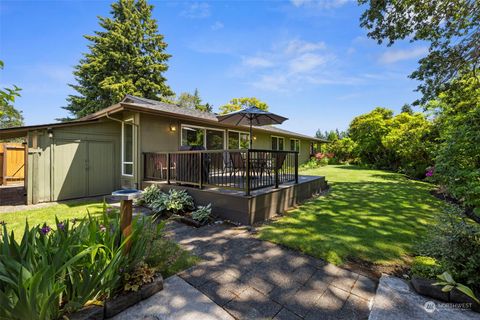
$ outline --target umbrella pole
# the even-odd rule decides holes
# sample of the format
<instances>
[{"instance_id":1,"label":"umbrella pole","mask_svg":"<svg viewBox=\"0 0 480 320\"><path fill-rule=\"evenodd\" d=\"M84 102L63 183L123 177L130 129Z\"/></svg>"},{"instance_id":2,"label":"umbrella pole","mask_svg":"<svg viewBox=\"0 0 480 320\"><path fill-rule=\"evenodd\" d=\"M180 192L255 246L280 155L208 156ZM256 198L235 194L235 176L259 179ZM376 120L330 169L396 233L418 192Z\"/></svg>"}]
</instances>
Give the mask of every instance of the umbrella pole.
<instances>
[{"instance_id":1,"label":"umbrella pole","mask_svg":"<svg viewBox=\"0 0 480 320\"><path fill-rule=\"evenodd\" d=\"M253 147L253 142L252 127L252 118L250 118L250 146L249 146L251 150Z\"/></svg>"}]
</instances>

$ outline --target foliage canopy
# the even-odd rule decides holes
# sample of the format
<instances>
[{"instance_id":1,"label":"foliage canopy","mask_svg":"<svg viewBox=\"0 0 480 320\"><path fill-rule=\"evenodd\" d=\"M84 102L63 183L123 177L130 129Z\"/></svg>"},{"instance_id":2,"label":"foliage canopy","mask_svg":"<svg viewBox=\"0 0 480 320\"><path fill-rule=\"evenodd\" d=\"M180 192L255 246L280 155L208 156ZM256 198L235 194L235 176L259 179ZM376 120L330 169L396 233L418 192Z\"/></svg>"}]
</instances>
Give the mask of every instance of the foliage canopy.
<instances>
[{"instance_id":1,"label":"foliage canopy","mask_svg":"<svg viewBox=\"0 0 480 320\"><path fill-rule=\"evenodd\" d=\"M90 42L89 49L76 67L74 73L77 84L70 85L78 93L67 98L68 106L64 108L70 112L74 117L81 117L105 108L118 102L127 94L153 99L172 96L173 92L166 83L164 75L168 68L167 61L171 56L165 52L167 46L162 35L158 33L158 26L156 20L152 18L152 6L147 4L146 0L120 0L112 4L111 17L99 17L100 25L103 29L85 37Z\"/></svg>"}]
</instances>

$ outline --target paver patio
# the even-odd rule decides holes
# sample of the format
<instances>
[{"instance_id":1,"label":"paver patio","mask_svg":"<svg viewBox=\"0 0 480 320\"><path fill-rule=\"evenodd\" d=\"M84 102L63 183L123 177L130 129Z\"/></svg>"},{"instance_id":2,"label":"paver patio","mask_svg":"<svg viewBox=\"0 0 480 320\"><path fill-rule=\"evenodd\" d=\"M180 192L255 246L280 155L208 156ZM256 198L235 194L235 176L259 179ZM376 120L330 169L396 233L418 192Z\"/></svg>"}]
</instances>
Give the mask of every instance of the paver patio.
<instances>
[{"instance_id":1,"label":"paver patio","mask_svg":"<svg viewBox=\"0 0 480 320\"><path fill-rule=\"evenodd\" d=\"M369 303L375 293L377 281L347 270L342 269L318 259L287 249L275 244L257 239L245 228L230 227L225 225L215 225L196 229L175 222L168 225L166 234L203 259L201 263L179 274L180 277L202 292L237 319L367 319L369 314Z\"/></svg>"}]
</instances>

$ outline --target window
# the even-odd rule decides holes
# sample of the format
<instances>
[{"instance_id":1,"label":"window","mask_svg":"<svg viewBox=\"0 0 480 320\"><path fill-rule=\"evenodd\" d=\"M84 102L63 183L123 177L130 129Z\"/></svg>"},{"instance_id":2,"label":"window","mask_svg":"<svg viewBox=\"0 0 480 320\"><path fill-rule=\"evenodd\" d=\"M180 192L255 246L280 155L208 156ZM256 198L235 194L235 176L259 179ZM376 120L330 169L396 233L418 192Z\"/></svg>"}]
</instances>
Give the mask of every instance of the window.
<instances>
[{"instance_id":1,"label":"window","mask_svg":"<svg viewBox=\"0 0 480 320\"><path fill-rule=\"evenodd\" d=\"M300 141L297 139L290 139L290 149L291 151L295 151L299 152L300 150Z\"/></svg>"},{"instance_id":2,"label":"window","mask_svg":"<svg viewBox=\"0 0 480 320\"><path fill-rule=\"evenodd\" d=\"M284 150L284 139L283 137L279 137L273 136L271 137L272 145L272 150L280 150L280 151Z\"/></svg>"},{"instance_id":3,"label":"window","mask_svg":"<svg viewBox=\"0 0 480 320\"><path fill-rule=\"evenodd\" d=\"M201 127L182 125L181 134L181 146L198 147L202 147L208 150L220 150L224 149L224 131L215 129L209 129Z\"/></svg>"},{"instance_id":4,"label":"window","mask_svg":"<svg viewBox=\"0 0 480 320\"><path fill-rule=\"evenodd\" d=\"M206 149L209 150L223 150L224 148L224 133L223 131L208 129L206 131Z\"/></svg>"},{"instance_id":5,"label":"window","mask_svg":"<svg viewBox=\"0 0 480 320\"><path fill-rule=\"evenodd\" d=\"M205 143L204 138L205 134L205 130L202 128L192 127L186 126L182 126L182 141L181 145L184 146L196 147L200 146L204 146Z\"/></svg>"},{"instance_id":6,"label":"window","mask_svg":"<svg viewBox=\"0 0 480 320\"><path fill-rule=\"evenodd\" d=\"M122 175L133 176L133 123L123 122L122 125Z\"/></svg>"},{"instance_id":7,"label":"window","mask_svg":"<svg viewBox=\"0 0 480 320\"><path fill-rule=\"evenodd\" d=\"M242 149L248 149L250 141L249 134L247 133L242 132L232 131L229 130L228 135L228 148L233 150Z\"/></svg>"}]
</instances>

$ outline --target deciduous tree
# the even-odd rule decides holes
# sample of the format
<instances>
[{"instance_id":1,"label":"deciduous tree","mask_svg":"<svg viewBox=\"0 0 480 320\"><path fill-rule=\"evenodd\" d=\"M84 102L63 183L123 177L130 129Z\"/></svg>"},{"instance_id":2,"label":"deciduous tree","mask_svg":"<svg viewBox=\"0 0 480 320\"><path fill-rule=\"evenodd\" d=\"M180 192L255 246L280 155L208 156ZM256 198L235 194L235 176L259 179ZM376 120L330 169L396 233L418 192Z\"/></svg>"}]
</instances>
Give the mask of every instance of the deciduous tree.
<instances>
[{"instance_id":1,"label":"deciduous tree","mask_svg":"<svg viewBox=\"0 0 480 320\"><path fill-rule=\"evenodd\" d=\"M16 98L20 96L19 92L22 90L14 84L13 88L6 88L0 89L0 128L6 128L18 126L23 126L23 117L22 113L13 106ZM3 69L4 65L3 61L0 60L0 70Z\"/></svg>"},{"instance_id":2,"label":"deciduous tree","mask_svg":"<svg viewBox=\"0 0 480 320\"><path fill-rule=\"evenodd\" d=\"M267 104L254 97L244 97L242 98L234 98L230 100L230 102L220 107L220 114L226 114L235 111L241 110L242 108L255 107L256 107L262 110L268 111L269 107Z\"/></svg>"}]
</instances>

